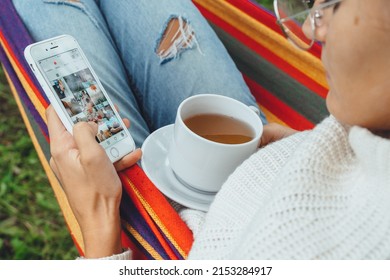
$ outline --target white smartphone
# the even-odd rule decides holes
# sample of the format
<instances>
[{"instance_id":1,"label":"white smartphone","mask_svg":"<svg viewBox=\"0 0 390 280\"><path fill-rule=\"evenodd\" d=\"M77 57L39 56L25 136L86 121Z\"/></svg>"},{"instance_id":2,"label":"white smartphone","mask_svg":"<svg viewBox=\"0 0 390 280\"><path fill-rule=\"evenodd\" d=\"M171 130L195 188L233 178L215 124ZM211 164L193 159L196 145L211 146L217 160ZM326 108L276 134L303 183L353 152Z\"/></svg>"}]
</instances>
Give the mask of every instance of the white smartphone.
<instances>
[{"instance_id":1,"label":"white smartphone","mask_svg":"<svg viewBox=\"0 0 390 280\"><path fill-rule=\"evenodd\" d=\"M71 134L75 123L82 121L93 121L98 124L98 133L95 138L105 150L108 156L112 162L117 161L135 149L135 143L98 78L76 40L72 36L66 35L56 37L35 43L26 47L24 54L26 59L47 97L54 108L65 127Z\"/></svg>"}]
</instances>

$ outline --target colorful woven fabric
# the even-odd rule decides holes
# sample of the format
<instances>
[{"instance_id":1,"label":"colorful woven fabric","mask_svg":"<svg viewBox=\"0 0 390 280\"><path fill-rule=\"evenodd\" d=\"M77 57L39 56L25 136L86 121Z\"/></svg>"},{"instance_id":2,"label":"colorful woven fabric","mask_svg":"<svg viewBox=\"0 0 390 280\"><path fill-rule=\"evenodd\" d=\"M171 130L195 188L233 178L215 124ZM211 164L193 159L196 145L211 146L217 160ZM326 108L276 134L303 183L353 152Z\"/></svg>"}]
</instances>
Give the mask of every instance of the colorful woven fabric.
<instances>
[{"instance_id":1,"label":"colorful woven fabric","mask_svg":"<svg viewBox=\"0 0 390 280\"><path fill-rule=\"evenodd\" d=\"M186 259L193 241L192 233L166 199L151 182L139 166L135 165L131 168L119 173L124 189L121 206L121 215L123 228L122 241L124 246L132 248L137 259ZM24 59L23 50L32 41L14 8L11 0L3 0L0 9L0 58L18 106L43 166L62 210L71 235L82 255L83 249L83 243L80 229L67 201L66 197L60 185L47 162L50 158L48 133L46 124L45 111L49 103L30 70Z\"/></svg>"},{"instance_id":2,"label":"colorful woven fabric","mask_svg":"<svg viewBox=\"0 0 390 280\"><path fill-rule=\"evenodd\" d=\"M192 0L209 21L237 64L252 92L266 114L269 121L275 121L301 130L311 128L328 115L324 100L327 90L324 72L320 60L320 46L316 46L309 52L302 52L292 47L282 35L273 15L249 0ZM122 240L125 246L131 247L135 253L136 258L145 259L185 259L190 249L193 239L191 232L165 198L150 181L137 165L119 174L123 184L124 190L121 206L122 223L123 227ZM81 253L83 249L83 243L79 227L60 185L48 164L50 156L48 134L44 112L49 103L30 70L23 57L23 49L32 41L14 8L11 0L3 0L0 9L0 59L23 118L66 220L70 233Z\"/></svg>"}]
</instances>

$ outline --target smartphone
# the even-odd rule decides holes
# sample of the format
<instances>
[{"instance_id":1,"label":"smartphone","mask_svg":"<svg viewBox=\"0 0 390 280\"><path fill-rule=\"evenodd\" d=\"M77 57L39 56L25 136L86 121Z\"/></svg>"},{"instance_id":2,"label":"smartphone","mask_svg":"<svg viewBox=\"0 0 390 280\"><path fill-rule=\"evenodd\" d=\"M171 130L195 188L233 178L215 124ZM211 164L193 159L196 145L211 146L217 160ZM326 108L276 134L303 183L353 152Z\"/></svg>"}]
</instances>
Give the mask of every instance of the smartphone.
<instances>
[{"instance_id":1,"label":"smartphone","mask_svg":"<svg viewBox=\"0 0 390 280\"><path fill-rule=\"evenodd\" d=\"M77 122L84 121L92 121L98 124L98 133L96 137L97 142L104 148L108 156L112 162L117 161L135 149L135 144L132 137L126 128L122 120L78 43L72 36L66 35L56 37L35 43L26 47L24 55L32 71L35 75L43 90L67 130L72 134L73 127Z\"/></svg>"}]
</instances>

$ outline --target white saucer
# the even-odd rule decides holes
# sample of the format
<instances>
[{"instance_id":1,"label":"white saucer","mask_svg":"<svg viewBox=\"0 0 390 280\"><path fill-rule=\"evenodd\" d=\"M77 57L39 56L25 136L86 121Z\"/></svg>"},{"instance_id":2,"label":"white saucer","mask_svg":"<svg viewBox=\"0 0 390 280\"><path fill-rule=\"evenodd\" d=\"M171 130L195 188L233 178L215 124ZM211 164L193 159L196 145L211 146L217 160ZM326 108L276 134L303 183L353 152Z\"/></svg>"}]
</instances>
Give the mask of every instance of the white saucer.
<instances>
[{"instance_id":1,"label":"white saucer","mask_svg":"<svg viewBox=\"0 0 390 280\"><path fill-rule=\"evenodd\" d=\"M143 154L141 160L141 165L145 173L157 188L170 199L190 208L204 211L208 211L209 207L215 196L215 194L207 194L194 191L190 189L177 180L177 179L170 167L168 157L168 150L172 139L173 129L173 124L155 130L144 142L142 146L142 150Z\"/></svg>"}]
</instances>

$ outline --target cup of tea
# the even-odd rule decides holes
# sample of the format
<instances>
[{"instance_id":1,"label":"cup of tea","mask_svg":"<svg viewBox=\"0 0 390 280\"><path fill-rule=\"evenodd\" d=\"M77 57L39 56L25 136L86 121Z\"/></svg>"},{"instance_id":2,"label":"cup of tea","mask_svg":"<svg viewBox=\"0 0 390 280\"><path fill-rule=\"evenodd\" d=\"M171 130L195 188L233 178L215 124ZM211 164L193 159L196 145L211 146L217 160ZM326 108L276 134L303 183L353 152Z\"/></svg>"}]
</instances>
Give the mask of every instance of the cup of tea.
<instances>
[{"instance_id":1,"label":"cup of tea","mask_svg":"<svg viewBox=\"0 0 390 280\"><path fill-rule=\"evenodd\" d=\"M185 186L195 191L210 194L218 191L231 173L246 159L257 150L263 130L263 126L258 114L248 106L234 99L225 96L213 94L202 94L187 98L181 103L178 109L174 126L173 140L169 148L168 158L170 166L177 179Z\"/></svg>"}]
</instances>

